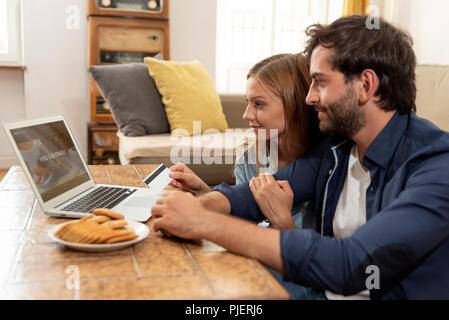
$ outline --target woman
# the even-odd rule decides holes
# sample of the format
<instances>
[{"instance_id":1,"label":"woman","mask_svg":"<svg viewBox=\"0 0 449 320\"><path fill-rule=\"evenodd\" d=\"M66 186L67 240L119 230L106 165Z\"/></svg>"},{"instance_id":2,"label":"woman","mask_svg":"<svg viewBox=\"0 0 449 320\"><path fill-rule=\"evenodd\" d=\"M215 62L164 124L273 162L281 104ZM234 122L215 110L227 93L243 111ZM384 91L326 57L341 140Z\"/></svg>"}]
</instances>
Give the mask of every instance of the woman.
<instances>
[{"instance_id":1,"label":"woman","mask_svg":"<svg viewBox=\"0 0 449 320\"><path fill-rule=\"evenodd\" d=\"M237 184L250 181L250 186L258 203L264 200L257 196L257 187L251 179L260 173L267 172L274 174L278 169L287 165L303 154L323 136L318 128L318 120L314 109L306 106L305 100L310 84L309 68L306 58L300 54L278 54L262 60L252 67L247 76L246 95L248 104L243 117L254 131L257 139L245 140L237 151L235 175ZM172 186L191 192L197 195L210 191L210 187L197 176L184 164L178 164L171 167ZM294 220L286 221L275 221L272 215L268 217L273 227L287 229L302 228L302 216L307 214L307 204L302 204L291 209ZM287 201L291 204L293 200L293 195L290 191ZM279 181L281 187L290 188ZM261 211L265 213L261 205Z\"/></svg>"},{"instance_id":2,"label":"woman","mask_svg":"<svg viewBox=\"0 0 449 320\"><path fill-rule=\"evenodd\" d=\"M293 198L293 193L286 181L275 181L271 174L300 157L322 138L322 134L318 127L318 119L314 109L306 105L305 101L310 84L309 68L306 58L300 54L280 54L265 59L254 65L247 75L246 95L248 104L243 117L255 131L256 139L246 140L237 151L235 175L237 184L249 181L250 188L259 207L274 228L283 229L303 228L303 217L311 216L313 221L313 212L308 209L309 203L301 204L292 208ZM180 163L171 167L170 177L174 179L171 185L193 193L197 196L212 189L205 183L184 164ZM267 268L270 273L281 283L290 294L293 299L325 299L323 294L291 282L284 281L279 273ZM262 188L262 184L270 183L279 184L268 188ZM291 214L279 214L281 210L288 210ZM278 191L284 194L273 195ZM267 152L260 152L264 147Z\"/></svg>"}]
</instances>

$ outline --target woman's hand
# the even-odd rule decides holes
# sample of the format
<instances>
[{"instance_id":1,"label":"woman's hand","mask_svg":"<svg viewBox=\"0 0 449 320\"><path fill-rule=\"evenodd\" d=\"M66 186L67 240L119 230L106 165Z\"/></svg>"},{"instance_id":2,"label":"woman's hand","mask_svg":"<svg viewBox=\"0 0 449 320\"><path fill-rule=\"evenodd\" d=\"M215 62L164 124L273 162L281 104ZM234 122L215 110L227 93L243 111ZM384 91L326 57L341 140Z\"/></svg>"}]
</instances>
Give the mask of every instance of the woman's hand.
<instances>
[{"instance_id":1,"label":"woman's hand","mask_svg":"<svg viewBox=\"0 0 449 320\"><path fill-rule=\"evenodd\" d=\"M272 175L268 173L265 173L251 179L249 186L256 202L264 215L270 222L274 228L286 230L295 230L294 220L291 213L293 201L293 193L287 181L276 181Z\"/></svg>"},{"instance_id":2,"label":"woman's hand","mask_svg":"<svg viewBox=\"0 0 449 320\"><path fill-rule=\"evenodd\" d=\"M179 163L169 168L170 172L169 176L174 180L170 184L172 187L177 188L190 192L196 196L209 192L211 190L209 186L183 163Z\"/></svg>"}]
</instances>

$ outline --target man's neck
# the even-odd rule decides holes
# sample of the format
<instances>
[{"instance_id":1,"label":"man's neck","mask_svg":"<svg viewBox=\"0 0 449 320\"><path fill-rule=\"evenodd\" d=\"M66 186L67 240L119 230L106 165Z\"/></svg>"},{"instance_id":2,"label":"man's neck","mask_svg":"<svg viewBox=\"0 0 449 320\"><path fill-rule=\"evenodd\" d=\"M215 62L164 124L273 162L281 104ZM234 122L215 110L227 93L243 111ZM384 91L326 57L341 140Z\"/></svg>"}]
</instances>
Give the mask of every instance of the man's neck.
<instances>
[{"instance_id":1,"label":"man's neck","mask_svg":"<svg viewBox=\"0 0 449 320\"><path fill-rule=\"evenodd\" d=\"M363 166L363 158L366 151L370 145L384 128L388 123L394 115L395 111L385 111L376 106L372 108L367 108L366 113L367 124L358 132L351 138L358 146L358 150L360 162L361 162Z\"/></svg>"}]
</instances>

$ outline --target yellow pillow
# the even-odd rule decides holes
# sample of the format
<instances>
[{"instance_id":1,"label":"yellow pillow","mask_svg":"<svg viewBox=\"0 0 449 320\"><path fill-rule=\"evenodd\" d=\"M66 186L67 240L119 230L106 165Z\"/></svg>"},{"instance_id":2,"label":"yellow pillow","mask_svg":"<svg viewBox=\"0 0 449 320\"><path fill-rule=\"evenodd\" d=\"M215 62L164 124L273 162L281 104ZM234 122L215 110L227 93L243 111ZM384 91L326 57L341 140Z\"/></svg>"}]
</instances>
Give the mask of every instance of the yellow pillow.
<instances>
[{"instance_id":1,"label":"yellow pillow","mask_svg":"<svg viewBox=\"0 0 449 320\"><path fill-rule=\"evenodd\" d=\"M205 69L199 61L186 62L162 61L147 57L143 60L147 65L151 76L154 80L159 92L162 97L171 131L172 135L193 135L193 121L201 121L201 133L209 129L216 129L221 132L229 127L222 109L221 103L213 82ZM200 130L196 129L195 133Z\"/></svg>"}]
</instances>

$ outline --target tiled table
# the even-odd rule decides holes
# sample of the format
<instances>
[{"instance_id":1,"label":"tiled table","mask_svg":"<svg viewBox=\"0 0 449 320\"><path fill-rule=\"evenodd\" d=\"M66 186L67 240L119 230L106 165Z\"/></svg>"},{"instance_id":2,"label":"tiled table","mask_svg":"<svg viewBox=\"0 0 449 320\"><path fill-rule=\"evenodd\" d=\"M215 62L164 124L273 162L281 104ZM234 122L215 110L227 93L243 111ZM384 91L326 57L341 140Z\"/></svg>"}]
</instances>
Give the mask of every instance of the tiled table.
<instances>
[{"instance_id":1,"label":"tiled table","mask_svg":"<svg viewBox=\"0 0 449 320\"><path fill-rule=\"evenodd\" d=\"M52 242L47 235L48 227L68 220L59 218L49 218L42 211L20 167L12 167L0 185L0 254L1 258L0 271L0 299L255 299L288 299L289 295L257 261L230 253L208 241L198 243L165 237L158 233L151 231L147 239L132 247L107 253L90 253L74 251ZM89 166L90 170L97 183L144 186L141 180L154 169L155 165L137 165L133 166ZM79 289L73 287L75 278L79 279ZM147 223L151 230L152 218Z\"/></svg>"}]
</instances>

